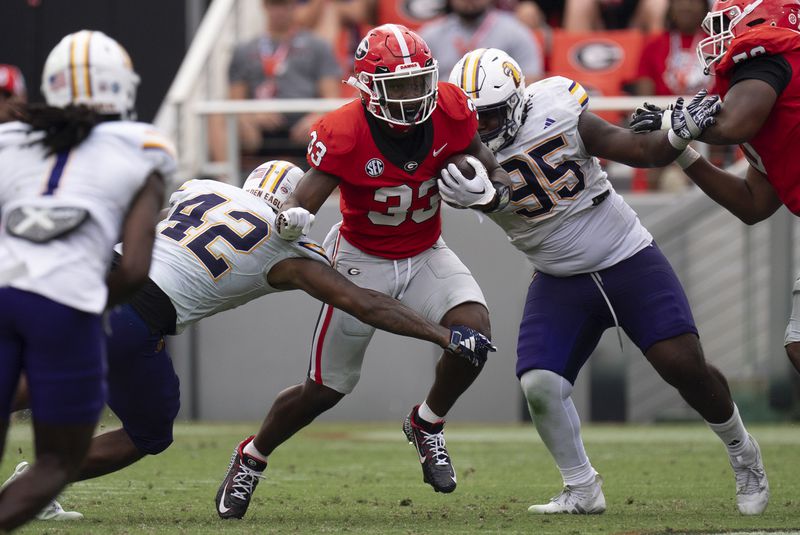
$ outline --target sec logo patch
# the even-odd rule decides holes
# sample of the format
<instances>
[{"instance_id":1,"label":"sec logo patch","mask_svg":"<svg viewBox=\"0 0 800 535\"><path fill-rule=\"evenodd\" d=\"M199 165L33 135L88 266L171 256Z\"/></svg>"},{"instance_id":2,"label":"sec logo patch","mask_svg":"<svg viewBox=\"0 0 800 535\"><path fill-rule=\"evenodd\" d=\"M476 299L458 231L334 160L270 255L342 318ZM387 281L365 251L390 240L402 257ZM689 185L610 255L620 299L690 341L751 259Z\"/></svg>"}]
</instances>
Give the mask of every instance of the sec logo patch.
<instances>
[{"instance_id":1,"label":"sec logo patch","mask_svg":"<svg viewBox=\"0 0 800 535\"><path fill-rule=\"evenodd\" d=\"M377 158L372 158L366 163L365 168L365 172L371 177L377 177L383 174L385 166L383 161Z\"/></svg>"}]
</instances>

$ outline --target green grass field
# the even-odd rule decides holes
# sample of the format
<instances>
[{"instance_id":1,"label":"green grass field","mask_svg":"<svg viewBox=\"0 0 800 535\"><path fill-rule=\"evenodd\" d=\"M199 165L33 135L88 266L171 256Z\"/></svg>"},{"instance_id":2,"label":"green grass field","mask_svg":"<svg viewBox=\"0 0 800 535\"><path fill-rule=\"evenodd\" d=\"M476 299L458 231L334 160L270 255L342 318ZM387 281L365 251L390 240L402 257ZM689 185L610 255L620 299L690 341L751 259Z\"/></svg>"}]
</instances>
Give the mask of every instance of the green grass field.
<instances>
[{"instance_id":1,"label":"green grass field","mask_svg":"<svg viewBox=\"0 0 800 535\"><path fill-rule=\"evenodd\" d=\"M751 430L760 442L771 484L772 500L762 517L741 517L735 509L733 477L723 447L703 425L615 426L588 426L584 434L588 452L604 478L608 510L602 516L529 516L527 505L547 499L560 490L560 476L531 426L481 426L453 423L447 428L448 445L459 475L459 488L451 495L436 494L424 483L414 450L405 441L397 424L314 424L272 455L266 479L261 482L244 521L220 521L215 513L214 498L234 445L256 425L179 424L174 445L166 452L110 476L73 485L63 494L63 506L84 512L86 519L71 523L33 522L19 533L96 533L100 534L165 533L199 534L204 533L522 533L552 534L744 532L800 530L800 426L755 426ZM15 424L2 465L3 478L22 458L31 459L30 428Z\"/></svg>"}]
</instances>

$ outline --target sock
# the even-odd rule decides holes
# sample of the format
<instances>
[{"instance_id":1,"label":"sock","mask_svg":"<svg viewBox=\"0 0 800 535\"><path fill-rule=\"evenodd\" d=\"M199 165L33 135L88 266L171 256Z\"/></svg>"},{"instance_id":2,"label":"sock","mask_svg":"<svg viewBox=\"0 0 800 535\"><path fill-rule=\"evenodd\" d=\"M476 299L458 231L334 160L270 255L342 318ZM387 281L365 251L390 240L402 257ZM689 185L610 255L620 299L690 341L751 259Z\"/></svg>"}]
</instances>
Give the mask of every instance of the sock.
<instances>
[{"instance_id":1,"label":"sock","mask_svg":"<svg viewBox=\"0 0 800 535\"><path fill-rule=\"evenodd\" d=\"M580 420L571 397L572 385L564 378L553 372L545 370L532 370L525 373L519 380L528 403L529 410L534 424L540 436L559 468L565 485L576 486L586 485L594 479L596 472L586 454L580 433Z\"/></svg>"},{"instance_id":2,"label":"sock","mask_svg":"<svg viewBox=\"0 0 800 535\"><path fill-rule=\"evenodd\" d=\"M249 456L254 458L262 462L267 462L267 456L260 452L255 446L253 440L252 440L246 444L242 452Z\"/></svg>"},{"instance_id":3,"label":"sock","mask_svg":"<svg viewBox=\"0 0 800 535\"><path fill-rule=\"evenodd\" d=\"M754 450L745 428L739 414L738 408L734 402L732 415L726 422L720 423L716 423L706 422L709 428L716 433L725 445L729 455L734 458L739 457Z\"/></svg>"},{"instance_id":4,"label":"sock","mask_svg":"<svg viewBox=\"0 0 800 535\"><path fill-rule=\"evenodd\" d=\"M559 467L565 485L578 486L585 485L594 482L596 474L596 472L587 457L586 463L572 468L563 468Z\"/></svg>"},{"instance_id":5,"label":"sock","mask_svg":"<svg viewBox=\"0 0 800 535\"><path fill-rule=\"evenodd\" d=\"M423 422L434 425L436 424L443 423L445 417L436 414L432 411L425 400L418 408L417 411L417 415Z\"/></svg>"}]
</instances>

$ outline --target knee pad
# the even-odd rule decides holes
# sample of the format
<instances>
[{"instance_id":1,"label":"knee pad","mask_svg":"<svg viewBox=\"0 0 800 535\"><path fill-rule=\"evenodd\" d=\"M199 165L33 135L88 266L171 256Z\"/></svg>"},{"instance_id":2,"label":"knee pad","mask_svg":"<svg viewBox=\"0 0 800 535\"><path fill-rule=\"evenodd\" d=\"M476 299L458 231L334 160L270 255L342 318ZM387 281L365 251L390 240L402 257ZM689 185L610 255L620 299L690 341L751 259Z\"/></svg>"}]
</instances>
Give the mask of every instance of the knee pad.
<instances>
[{"instance_id":1,"label":"knee pad","mask_svg":"<svg viewBox=\"0 0 800 535\"><path fill-rule=\"evenodd\" d=\"M551 371L540 369L535 369L525 372L520 378L520 385L532 411L539 412L545 409L551 402L556 401L560 403L571 395L573 387L566 379Z\"/></svg>"}]
</instances>

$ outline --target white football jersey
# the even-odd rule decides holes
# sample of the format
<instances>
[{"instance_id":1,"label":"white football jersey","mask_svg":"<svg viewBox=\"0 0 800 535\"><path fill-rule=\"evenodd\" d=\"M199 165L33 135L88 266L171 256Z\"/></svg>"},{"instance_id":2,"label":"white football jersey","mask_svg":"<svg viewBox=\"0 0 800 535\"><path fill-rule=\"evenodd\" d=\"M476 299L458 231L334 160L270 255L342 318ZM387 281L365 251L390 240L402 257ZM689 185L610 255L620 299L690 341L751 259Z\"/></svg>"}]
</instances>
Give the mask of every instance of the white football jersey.
<instances>
[{"instance_id":1,"label":"white football jersey","mask_svg":"<svg viewBox=\"0 0 800 535\"><path fill-rule=\"evenodd\" d=\"M529 85L526 90L527 115L512 144L498 153L496 158L514 181L510 205L500 212L487 215L505 230L512 243L527 256L537 270L556 276L565 276L602 270L628 258L649 244L653 238L639 221L637 215L614 190L597 159L587 153L578 131L578 123L581 113L588 108L589 97L580 84L564 77L551 77Z\"/></svg>"},{"instance_id":2,"label":"white football jersey","mask_svg":"<svg viewBox=\"0 0 800 535\"><path fill-rule=\"evenodd\" d=\"M211 315L239 306L265 294L281 291L268 285L267 276L274 265L287 258L309 258L330 264L323 249L316 243L305 237L293 242L280 239L274 229L275 213L265 201L240 188L211 180L190 180L170 197L170 215L158 224L150 277L170 299L177 313L176 331L180 333L189 325Z\"/></svg>"},{"instance_id":3,"label":"white football jersey","mask_svg":"<svg viewBox=\"0 0 800 535\"><path fill-rule=\"evenodd\" d=\"M121 227L132 200L152 171L158 171L168 180L176 166L173 146L149 124L125 121L99 123L81 144L67 152L49 156L41 143L32 143L43 136L24 123L13 122L0 125L0 204L2 211L0 222L0 284L33 292L65 305L87 312L98 313L104 309L107 299L106 277L115 243L120 239ZM49 227L48 221L39 222L33 217L17 226L8 227L11 211L33 213L64 208L86 210L88 218L71 232L42 243L37 243L13 235L8 231L37 225Z\"/></svg>"}]
</instances>

